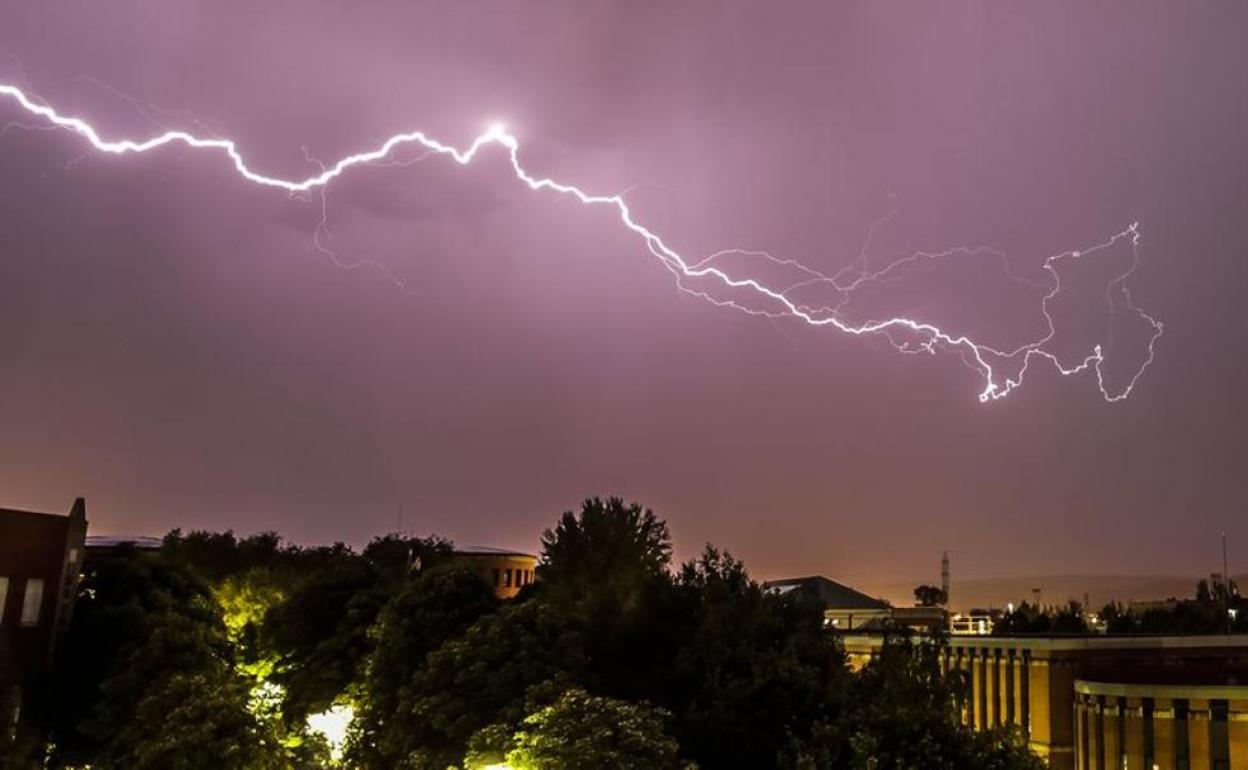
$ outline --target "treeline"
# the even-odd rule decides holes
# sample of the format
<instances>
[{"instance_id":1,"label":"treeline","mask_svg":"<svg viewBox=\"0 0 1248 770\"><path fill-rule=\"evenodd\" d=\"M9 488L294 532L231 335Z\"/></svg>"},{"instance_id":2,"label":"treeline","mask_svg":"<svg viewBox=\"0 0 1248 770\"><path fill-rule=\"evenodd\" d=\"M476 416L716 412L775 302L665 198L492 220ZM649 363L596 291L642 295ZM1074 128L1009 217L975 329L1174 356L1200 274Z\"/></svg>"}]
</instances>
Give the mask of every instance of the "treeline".
<instances>
[{"instance_id":1,"label":"treeline","mask_svg":"<svg viewBox=\"0 0 1248 770\"><path fill-rule=\"evenodd\" d=\"M238 540L232 533L170 533L159 552L121 552L89 559L71 625L58 652L56 669L41 688L22 762L55 768L320 768L439 770L504 765L523 770L726 768L1036 770L1043 765L1006 734L974 733L957 723L951 703L966 685L959 672L942 673L938 645L892 635L876 660L852 672L834 634L824 627L822 608L803 597L765 593L733 556L708 546L698 558L673 568L668 527L648 509L616 499L590 499L543 534L539 580L505 603L439 539L386 536L358 552L344 546L304 548L285 544L273 533ZM340 746L331 728L336 722L347 730Z\"/></svg>"},{"instance_id":2,"label":"treeline","mask_svg":"<svg viewBox=\"0 0 1248 770\"><path fill-rule=\"evenodd\" d=\"M1095 616L1095 623L1091 623L1083 604L1073 600L1058 607L1044 607L1024 602L997 620L993 628L993 635L1079 635L1099 632L1114 635L1149 634L1195 635L1248 632L1248 600L1239 595L1235 581L1215 583L1212 589L1207 581L1201 580L1197 585L1194 599L1175 599L1133 607L1110 601Z\"/></svg>"}]
</instances>

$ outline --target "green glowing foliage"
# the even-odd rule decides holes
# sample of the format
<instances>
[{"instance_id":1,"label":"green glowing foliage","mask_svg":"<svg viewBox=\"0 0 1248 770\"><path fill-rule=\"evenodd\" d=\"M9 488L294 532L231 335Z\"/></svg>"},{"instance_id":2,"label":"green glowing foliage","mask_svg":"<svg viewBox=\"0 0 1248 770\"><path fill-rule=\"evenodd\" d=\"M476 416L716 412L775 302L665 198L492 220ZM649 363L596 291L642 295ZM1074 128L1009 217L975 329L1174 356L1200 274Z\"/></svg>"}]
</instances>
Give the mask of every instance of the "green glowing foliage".
<instances>
[{"instance_id":1,"label":"green glowing foliage","mask_svg":"<svg viewBox=\"0 0 1248 770\"><path fill-rule=\"evenodd\" d=\"M422 668L427 655L463 632L482 616L493 612L498 605L493 592L469 566L460 564L450 564L424 571L408 580L381 612L372 633L376 645L368 660L358 691L360 705L355 741L357 745L377 747L377 754L388 756L406 752L398 747L408 743L408 720L399 717L417 672Z\"/></svg>"},{"instance_id":2,"label":"green glowing foliage","mask_svg":"<svg viewBox=\"0 0 1248 770\"><path fill-rule=\"evenodd\" d=\"M262 569L253 569L226 577L213 588L213 595L221 609L230 640L236 644L254 635L262 623L267 612L284 601L287 593L277 582L270 571Z\"/></svg>"},{"instance_id":3,"label":"green glowing foliage","mask_svg":"<svg viewBox=\"0 0 1248 770\"><path fill-rule=\"evenodd\" d=\"M652 706L591 695L580 689L573 689L565 692L552 704L526 717L520 730L505 739L499 728L489 728L478 735L465 761L466 767L479 767L502 755L506 764L517 770L629 770L636 768L655 770L678 770L683 766L678 757L679 745L665 730L668 713ZM489 745L504 739L504 746Z\"/></svg>"},{"instance_id":4,"label":"green glowing foliage","mask_svg":"<svg viewBox=\"0 0 1248 770\"><path fill-rule=\"evenodd\" d=\"M71 626L59 651L59 665L45 692L47 699L43 711L53 747L49 767L89 765L100 768L200 768L207 756L219 757L223 767L268 768L278 755L276 745L262 724L247 709L250 682L233 669L233 652L221 615L208 588L184 567L157 554L125 553L89 561Z\"/></svg>"}]
</instances>

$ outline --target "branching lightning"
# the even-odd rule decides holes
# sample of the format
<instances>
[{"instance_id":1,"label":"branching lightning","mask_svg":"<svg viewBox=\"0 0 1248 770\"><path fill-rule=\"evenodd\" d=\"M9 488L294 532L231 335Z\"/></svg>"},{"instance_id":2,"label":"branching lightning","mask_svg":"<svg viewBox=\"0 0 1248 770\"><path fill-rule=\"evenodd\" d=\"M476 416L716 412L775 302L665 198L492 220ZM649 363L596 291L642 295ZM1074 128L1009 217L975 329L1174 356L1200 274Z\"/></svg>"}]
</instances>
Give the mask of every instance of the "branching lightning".
<instances>
[{"instance_id":1,"label":"branching lightning","mask_svg":"<svg viewBox=\"0 0 1248 770\"><path fill-rule=\"evenodd\" d=\"M1037 339L1003 351L962 334L945 331L932 322L899 316L852 323L841 310L857 288L890 281L906 266L925 259L939 259L952 253L918 254L869 273L862 255L855 264L858 275L850 280L842 278L850 267L833 276L763 252L724 251L696 261L682 255L637 219L622 195L598 195L553 179L534 175L519 162L520 142L501 125L493 125L463 149L442 143L420 131L395 134L373 150L348 155L303 179L288 179L266 175L251 169L234 141L173 130L142 140L106 140L84 119L64 115L16 86L0 83L0 96L8 97L30 116L42 121L41 127L69 130L87 141L98 152L116 155L149 152L172 144L219 153L229 159L239 176L253 184L293 193L319 193L323 196L330 183L354 167L395 161L396 149L409 145L419 149L420 157L447 156L463 166L469 164L482 150L497 145L506 151L514 177L533 191L548 191L572 198L585 205L613 208L621 224L642 241L648 251L674 274L679 289L713 304L771 318L790 318L815 327L828 327L853 336L881 336L903 353L953 351L978 374L984 384L978 396L981 403L1002 398L1021 385L1033 360L1049 361L1062 376L1093 370L1101 395L1110 402L1126 399L1154 358L1154 346L1164 330L1160 322L1132 304L1125 282L1136 268L1139 227L1136 223L1097 247L1050 256L1043 265L1052 282L1040 303L1048 331ZM1132 264L1109 283L1106 297L1112 318L1123 308L1152 327L1145 359L1125 384L1111 390L1104 374L1105 351L1100 343L1074 364L1064 364L1048 346L1057 333L1049 305L1063 289L1056 266L1060 261L1086 259L1126 238L1132 250ZM728 254L748 255L797 272L801 280L773 287L757 277L736 274L722 264ZM830 289L839 300L815 307L800 300L795 293L814 284ZM735 295L749 296L764 307L745 304L737 298L716 296L690 283L705 281ZM315 245L343 267L327 244L324 216L315 236Z\"/></svg>"}]
</instances>

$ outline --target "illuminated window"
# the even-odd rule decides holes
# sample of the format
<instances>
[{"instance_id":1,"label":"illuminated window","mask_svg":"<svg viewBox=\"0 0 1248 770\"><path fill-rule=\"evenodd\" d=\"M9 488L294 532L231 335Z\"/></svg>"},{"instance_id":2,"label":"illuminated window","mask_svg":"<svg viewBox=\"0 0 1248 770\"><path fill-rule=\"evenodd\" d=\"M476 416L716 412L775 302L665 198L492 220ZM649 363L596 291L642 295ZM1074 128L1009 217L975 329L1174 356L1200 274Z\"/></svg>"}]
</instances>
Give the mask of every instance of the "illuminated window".
<instances>
[{"instance_id":1,"label":"illuminated window","mask_svg":"<svg viewBox=\"0 0 1248 770\"><path fill-rule=\"evenodd\" d=\"M504 572L505 579L504 582L504 587L510 588L512 585L512 581L513 569L506 569Z\"/></svg>"},{"instance_id":2,"label":"illuminated window","mask_svg":"<svg viewBox=\"0 0 1248 770\"><path fill-rule=\"evenodd\" d=\"M26 581L21 620L21 626L31 627L39 624L43 597L44 581L38 578L31 578Z\"/></svg>"},{"instance_id":3,"label":"illuminated window","mask_svg":"<svg viewBox=\"0 0 1248 770\"><path fill-rule=\"evenodd\" d=\"M0 626L4 625L3 624L5 614L9 577L0 576Z\"/></svg>"}]
</instances>

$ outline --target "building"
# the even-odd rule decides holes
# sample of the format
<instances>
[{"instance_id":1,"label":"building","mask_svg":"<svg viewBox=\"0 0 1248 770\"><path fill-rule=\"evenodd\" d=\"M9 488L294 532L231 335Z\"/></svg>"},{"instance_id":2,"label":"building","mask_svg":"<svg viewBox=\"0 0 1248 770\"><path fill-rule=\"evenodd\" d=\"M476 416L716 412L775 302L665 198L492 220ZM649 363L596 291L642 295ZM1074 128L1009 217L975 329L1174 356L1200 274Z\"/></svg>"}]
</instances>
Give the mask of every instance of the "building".
<instances>
[{"instance_id":1,"label":"building","mask_svg":"<svg viewBox=\"0 0 1248 770\"><path fill-rule=\"evenodd\" d=\"M903 627L925 632L946 631L950 628L950 615L945 608L937 606L914 606L910 607L895 607L890 609L889 620L894 627Z\"/></svg>"},{"instance_id":2,"label":"building","mask_svg":"<svg viewBox=\"0 0 1248 770\"><path fill-rule=\"evenodd\" d=\"M23 704L39 675L51 668L57 639L70 620L84 548L87 526L85 501L78 497L67 516L5 509L0 509L0 741L13 740L17 734Z\"/></svg>"},{"instance_id":3,"label":"building","mask_svg":"<svg viewBox=\"0 0 1248 770\"><path fill-rule=\"evenodd\" d=\"M950 619L949 630L953 635L990 635L1001 615L1000 611L995 609L972 609L965 613L954 613Z\"/></svg>"},{"instance_id":4,"label":"building","mask_svg":"<svg viewBox=\"0 0 1248 770\"><path fill-rule=\"evenodd\" d=\"M523 587L535 582L538 559L535 555L517 551L484 546L464 546L454 550L454 558L467 563L491 586L499 599L509 599L515 597Z\"/></svg>"},{"instance_id":5,"label":"building","mask_svg":"<svg viewBox=\"0 0 1248 770\"><path fill-rule=\"evenodd\" d=\"M85 549L87 558L120 553L127 551L159 551L163 546L163 539L156 537L137 535L88 535L85 540Z\"/></svg>"},{"instance_id":6,"label":"building","mask_svg":"<svg viewBox=\"0 0 1248 770\"><path fill-rule=\"evenodd\" d=\"M892 609L887 602L867 595L823 576L812 576L768 581L763 583L763 590L779 595L795 592L821 603L824 607L825 622L828 626L845 631L878 626L891 617Z\"/></svg>"},{"instance_id":7,"label":"building","mask_svg":"<svg viewBox=\"0 0 1248 770\"><path fill-rule=\"evenodd\" d=\"M979 729L1012 726L1017 728L1032 750L1047 759L1053 770L1248 770L1248 635L1174 636L1097 636L1069 637L950 637L945 667L966 672L971 687L967 698L956 705L965 723ZM881 635L858 633L841 637L853 664L862 666L884 643Z\"/></svg>"}]
</instances>

